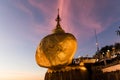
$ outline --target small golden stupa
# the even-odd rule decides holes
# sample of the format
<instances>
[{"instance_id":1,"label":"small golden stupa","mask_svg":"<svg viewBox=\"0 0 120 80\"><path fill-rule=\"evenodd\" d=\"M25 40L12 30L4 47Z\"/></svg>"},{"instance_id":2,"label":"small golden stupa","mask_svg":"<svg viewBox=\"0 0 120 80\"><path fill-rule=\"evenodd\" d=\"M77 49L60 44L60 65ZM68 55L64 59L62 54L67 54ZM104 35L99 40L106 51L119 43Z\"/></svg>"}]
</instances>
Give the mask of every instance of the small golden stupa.
<instances>
[{"instance_id":1,"label":"small golden stupa","mask_svg":"<svg viewBox=\"0 0 120 80\"><path fill-rule=\"evenodd\" d=\"M58 13L56 20L57 24L55 29L54 29L52 34L48 35L42 39L40 43L37 48L36 53L36 61L39 66L47 68L58 68L69 65L71 63L74 56L75 52L77 48L77 41L75 37L71 34L69 33L65 33L65 32L61 27L60 22L61 20L59 14L59 10Z\"/></svg>"}]
</instances>

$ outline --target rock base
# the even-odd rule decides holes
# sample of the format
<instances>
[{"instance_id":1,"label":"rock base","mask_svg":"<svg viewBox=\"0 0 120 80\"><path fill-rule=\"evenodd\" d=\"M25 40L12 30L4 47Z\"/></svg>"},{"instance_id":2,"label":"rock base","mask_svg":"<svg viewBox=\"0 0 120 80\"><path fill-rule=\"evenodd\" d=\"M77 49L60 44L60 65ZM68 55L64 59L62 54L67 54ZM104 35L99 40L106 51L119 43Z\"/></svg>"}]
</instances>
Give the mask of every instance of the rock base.
<instances>
[{"instance_id":1,"label":"rock base","mask_svg":"<svg viewBox=\"0 0 120 80\"><path fill-rule=\"evenodd\" d=\"M63 69L57 70L50 70L49 68L45 75L45 80L90 80L89 75L89 73L87 69L83 66L84 67L78 67L80 66L76 67L67 67Z\"/></svg>"}]
</instances>

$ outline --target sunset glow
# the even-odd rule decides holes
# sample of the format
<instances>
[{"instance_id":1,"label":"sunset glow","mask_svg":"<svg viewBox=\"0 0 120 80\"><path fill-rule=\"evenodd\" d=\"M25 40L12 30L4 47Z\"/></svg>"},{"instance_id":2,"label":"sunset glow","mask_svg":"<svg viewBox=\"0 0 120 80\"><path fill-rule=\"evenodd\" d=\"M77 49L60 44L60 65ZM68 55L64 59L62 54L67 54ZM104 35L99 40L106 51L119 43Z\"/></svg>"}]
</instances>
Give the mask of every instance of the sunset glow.
<instances>
[{"instance_id":1,"label":"sunset glow","mask_svg":"<svg viewBox=\"0 0 120 80\"><path fill-rule=\"evenodd\" d=\"M98 42L100 48L106 45L111 45L115 43L116 42L120 42L120 37L118 37L115 31L117 30L120 25L120 0L68 0L0 0L0 80L43 80L47 69L40 67L36 64L35 57L36 49L40 42L42 38L49 34L51 34L53 29L55 29L56 23L55 19L56 19L58 12L57 13L58 7L60 11L61 23L60 21L61 26L65 31L66 32L72 33L77 39L78 45L77 51L74 57L83 56L93 56L96 51L96 44L94 30L96 30L96 34L98 38Z\"/></svg>"}]
</instances>

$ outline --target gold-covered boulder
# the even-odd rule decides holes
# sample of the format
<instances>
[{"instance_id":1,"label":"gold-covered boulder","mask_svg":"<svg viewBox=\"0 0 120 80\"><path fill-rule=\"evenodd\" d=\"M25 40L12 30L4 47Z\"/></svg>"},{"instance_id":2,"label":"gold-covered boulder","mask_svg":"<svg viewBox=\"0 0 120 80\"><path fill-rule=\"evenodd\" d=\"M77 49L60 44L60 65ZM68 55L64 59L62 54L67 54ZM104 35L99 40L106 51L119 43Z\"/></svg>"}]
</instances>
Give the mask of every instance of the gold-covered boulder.
<instances>
[{"instance_id":1,"label":"gold-covered boulder","mask_svg":"<svg viewBox=\"0 0 120 80\"><path fill-rule=\"evenodd\" d=\"M57 21L56 30L55 28L54 33L47 36L43 38L37 48L36 53L36 61L39 66L49 68L53 68L62 67L67 65L71 63L74 56L75 52L77 48L77 41L75 37L71 34L69 33L65 33L63 29L61 27L59 21L60 23L60 19L59 14L56 20Z\"/></svg>"}]
</instances>

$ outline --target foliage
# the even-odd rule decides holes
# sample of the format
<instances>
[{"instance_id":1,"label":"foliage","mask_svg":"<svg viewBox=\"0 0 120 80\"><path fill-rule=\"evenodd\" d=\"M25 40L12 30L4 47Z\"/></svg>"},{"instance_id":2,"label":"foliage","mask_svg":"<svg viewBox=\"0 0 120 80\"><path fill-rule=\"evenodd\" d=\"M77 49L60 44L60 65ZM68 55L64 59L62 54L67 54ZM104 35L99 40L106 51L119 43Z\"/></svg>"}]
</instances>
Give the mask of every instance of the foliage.
<instances>
[{"instance_id":1,"label":"foliage","mask_svg":"<svg viewBox=\"0 0 120 80\"><path fill-rule=\"evenodd\" d=\"M97 52L96 53L95 55L101 54L105 53L105 55L108 50L110 51L113 51L114 48L116 52L117 51L119 50L120 52L120 43L116 43L113 45L107 45L103 47Z\"/></svg>"}]
</instances>

